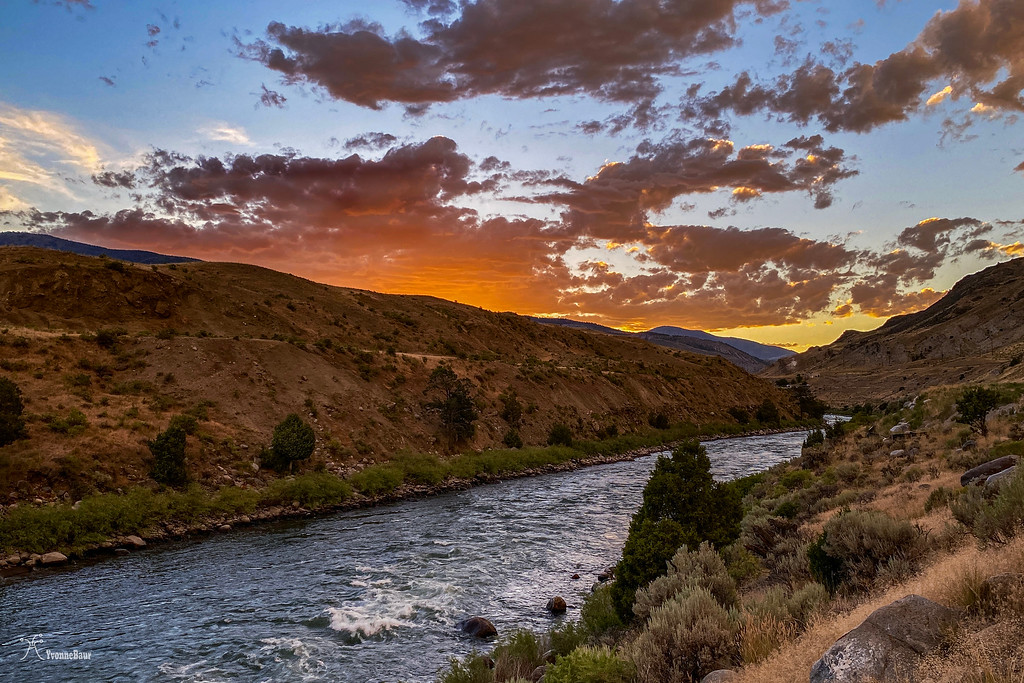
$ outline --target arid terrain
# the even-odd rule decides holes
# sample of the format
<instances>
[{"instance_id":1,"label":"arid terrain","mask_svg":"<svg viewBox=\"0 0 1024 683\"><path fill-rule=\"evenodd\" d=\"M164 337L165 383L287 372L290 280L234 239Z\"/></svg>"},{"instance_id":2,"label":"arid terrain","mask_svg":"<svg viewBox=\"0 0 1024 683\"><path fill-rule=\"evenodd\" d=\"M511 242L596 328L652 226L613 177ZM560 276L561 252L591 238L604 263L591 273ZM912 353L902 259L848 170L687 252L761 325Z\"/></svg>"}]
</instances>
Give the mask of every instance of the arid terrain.
<instances>
[{"instance_id":1,"label":"arid terrain","mask_svg":"<svg viewBox=\"0 0 1024 683\"><path fill-rule=\"evenodd\" d=\"M780 361L760 374L770 378L793 377L799 373L823 400L838 406L915 394L928 387L965 382L999 382L1024 380L1024 367L1021 363L1024 347L1024 259L1016 259L986 269L962 279L940 300L925 310L913 314L894 317L878 328L867 332L846 332L835 342Z\"/></svg>"},{"instance_id":2,"label":"arid terrain","mask_svg":"<svg viewBox=\"0 0 1024 683\"><path fill-rule=\"evenodd\" d=\"M0 450L0 494L6 499L78 497L90 492L112 490L147 481L150 455L146 445L176 415L186 411L203 419L200 434L189 438L188 453L194 478L205 485L256 482L267 475L254 470L258 450L269 443L272 429L287 413L298 412L316 429L316 451L310 464L339 474L405 450L444 453L450 450L433 415L424 408L428 375L442 362L470 381L479 417L473 437L459 449L500 446L510 427L499 396L514 391L523 411L517 428L526 444L545 444L552 425L565 424L576 438L591 438L611 428L621 433L647 428L652 413L662 413L670 422L729 422L728 407L753 408L769 398L791 415L787 394L721 359L665 349L643 341L540 325L511 313L495 313L430 297L398 296L327 286L259 267L217 263L141 265L22 247L0 248L0 368L24 393L29 437Z\"/></svg>"}]
</instances>

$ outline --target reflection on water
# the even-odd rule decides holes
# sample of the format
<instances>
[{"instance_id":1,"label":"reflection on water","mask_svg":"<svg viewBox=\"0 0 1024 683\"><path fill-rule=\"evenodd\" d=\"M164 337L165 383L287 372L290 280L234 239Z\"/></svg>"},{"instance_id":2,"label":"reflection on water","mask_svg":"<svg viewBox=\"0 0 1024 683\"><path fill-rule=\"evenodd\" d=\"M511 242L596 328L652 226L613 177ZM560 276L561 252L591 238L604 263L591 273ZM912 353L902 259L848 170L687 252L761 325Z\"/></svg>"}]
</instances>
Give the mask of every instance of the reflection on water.
<instances>
[{"instance_id":1,"label":"reflection on water","mask_svg":"<svg viewBox=\"0 0 1024 683\"><path fill-rule=\"evenodd\" d=\"M181 681L430 681L450 657L464 655L480 644L456 631L455 622L469 615L487 616L501 632L518 627L545 629L553 620L543 609L549 597L562 594L569 604L568 618L574 618L597 573L617 561L628 524L656 458L647 458L495 484L424 500L235 532L193 544L170 545L61 574L45 574L0 586L0 679L53 681L134 680ZM717 479L746 475L798 455L804 432L706 443ZM39 649L91 652L90 661L42 661L18 639L38 635Z\"/></svg>"}]
</instances>

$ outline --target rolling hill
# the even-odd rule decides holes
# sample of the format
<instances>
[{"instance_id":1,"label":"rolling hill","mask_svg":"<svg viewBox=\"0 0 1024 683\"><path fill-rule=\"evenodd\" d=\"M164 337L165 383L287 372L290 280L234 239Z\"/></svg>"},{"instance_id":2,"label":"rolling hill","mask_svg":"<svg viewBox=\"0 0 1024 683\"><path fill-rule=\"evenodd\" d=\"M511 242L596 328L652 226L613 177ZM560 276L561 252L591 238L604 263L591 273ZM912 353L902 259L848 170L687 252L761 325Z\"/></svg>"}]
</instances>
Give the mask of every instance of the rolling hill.
<instances>
[{"instance_id":1,"label":"rolling hill","mask_svg":"<svg viewBox=\"0 0 1024 683\"><path fill-rule=\"evenodd\" d=\"M940 300L925 310L913 314L893 317L877 329L865 332L848 331L830 345L812 348L797 356L781 360L762 374L767 377L791 377L800 373L821 398L838 405L912 395L929 386L970 382L1017 381L1024 379L1024 367L1021 363L1024 347L1024 259L1014 259L985 269L962 279Z\"/></svg>"},{"instance_id":2,"label":"rolling hill","mask_svg":"<svg viewBox=\"0 0 1024 683\"><path fill-rule=\"evenodd\" d=\"M184 411L202 417L200 433L188 441L194 475L203 483L256 482L265 475L253 466L260 448L268 444L273 426L294 411L313 424L317 434L316 466L340 473L403 450L446 451L435 417L425 407L429 374L442 362L469 381L480 416L468 448L500 446L509 429L500 395L514 391L524 411L519 431L526 444L544 444L553 425L566 424L577 438L591 438L613 426L620 434L646 428L651 413L663 413L673 422L722 422L731 407L751 408L770 398L791 415L789 398L769 381L754 377L722 359L658 347L635 336L608 335L539 324L515 314L491 312L430 297L389 295L328 286L259 267L222 263L139 265L27 247L0 247L0 374L13 380L24 394L30 438L0 449L0 496L27 496L80 482L87 490L108 490L148 480L148 442Z\"/></svg>"},{"instance_id":3,"label":"rolling hill","mask_svg":"<svg viewBox=\"0 0 1024 683\"><path fill-rule=\"evenodd\" d=\"M783 348L732 337L719 337L710 333L670 326L657 327L645 332L632 333L593 323L568 319L535 317L531 319L542 324L561 326L619 336L636 336L657 345L703 355L719 356L752 373L759 372L778 359L794 355L795 352Z\"/></svg>"},{"instance_id":4,"label":"rolling hill","mask_svg":"<svg viewBox=\"0 0 1024 683\"><path fill-rule=\"evenodd\" d=\"M106 257L123 261L142 264L159 264L195 262L199 259L176 256L170 256L142 250L131 250L111 249L99 246L55 237L45 234L12 231L0 232L0 246L24 246L41 248L87 256Z\"/></svg>"}]
</instances>

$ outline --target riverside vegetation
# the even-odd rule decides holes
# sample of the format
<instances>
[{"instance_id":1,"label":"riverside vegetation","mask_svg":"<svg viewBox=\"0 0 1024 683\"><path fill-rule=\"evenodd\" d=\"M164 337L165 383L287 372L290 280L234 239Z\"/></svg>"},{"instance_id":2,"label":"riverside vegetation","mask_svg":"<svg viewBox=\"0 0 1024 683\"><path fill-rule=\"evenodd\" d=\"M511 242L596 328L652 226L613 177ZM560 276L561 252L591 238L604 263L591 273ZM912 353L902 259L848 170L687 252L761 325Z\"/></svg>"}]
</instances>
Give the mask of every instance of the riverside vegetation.
<instances>
[{"instance_id":1,"label":"riverside vegetation","mask_svg":"<svg viewBox=\"0 0 1024 683\"><path fill-rule=\"evenodd\" d=\"M918 680L994 683L1024 680L1024 474L1018 468L1001 486L959 485L962 472L996 457L1024 454L1023 385L992 386L935 388L913 399L848 407L852 420L809 434L800 457L760 474L722 484L712 484L699 443L683 443L670 458L661 458L648 483L612 581L595 585L575 620L563 620L546 633L516 632L502 635L490 653L474 653L438 674L440 683L497 683L526 680L562 683L691 683L718 669L732 669L739 681L806 681L813 663L844 633L854 628L872 611L912 592L954 609L958 622L934 651L913 661ZM1000 579L1020 588L996 594Z\"/></svg>"}]
</instances>

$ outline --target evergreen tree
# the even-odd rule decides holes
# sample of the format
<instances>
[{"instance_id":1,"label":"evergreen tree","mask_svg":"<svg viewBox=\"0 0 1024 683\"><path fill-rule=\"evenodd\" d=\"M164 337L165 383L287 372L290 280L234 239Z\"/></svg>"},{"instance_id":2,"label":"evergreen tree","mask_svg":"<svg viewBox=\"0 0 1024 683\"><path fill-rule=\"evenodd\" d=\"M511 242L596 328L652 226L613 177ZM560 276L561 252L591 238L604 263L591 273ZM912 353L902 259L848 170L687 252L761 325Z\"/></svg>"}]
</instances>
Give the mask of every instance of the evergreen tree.
<instances>
[{"instance_id":1,"label":"evergreen tree","mask_svg":"<svg viewBox=\"0 0 1024 683\"><path fill-rule=\"evenodd\" d=\"M267 465L276 470L281 471L287 469L292 472L295 462L308 459L313 453L315 446L315 432L298 414L291 413L275 427L272 438Z\"/></svg>"},{"instance_id":2,"label":"evergreen tree","mask_svg":"<svg viewBox=\"0 0 1024 683\"><path fill-rule=\"evenodd\" d=\"M461 378L447 365L439 365L430 375L426 391L436 397L425 406L439 416L441 429L451 446L473 437L475 431L474 422L478 416L471 393L472 384L466 379Z\"/></svg>"},{"instance_id":3,"label":"evergreen tree","mask_svg":"<svg viewBox=\"0 0 1024 683\"><path fill-rule=\"evenodd\" d=\"M186 432L178 426L171 426L147 444L154 458L154 464L151 474L154 480L162 484L174 487L180 487L187 483L188 479L185 450L186 444Z\"/></svg>"},{"instance_id":4,"label":"evergreen tree","mask_svg":"<svg viewBox=\"0 0 1024 683\"><path fill-rule=\"evenodd\" d=\"M26 438L25 424L23 413L24 408L19 387L14 382L7 378L0 378L0 446L4 446L22 438Z\"/></svg>"}]
</instances>

